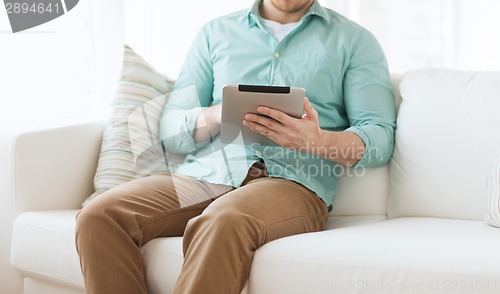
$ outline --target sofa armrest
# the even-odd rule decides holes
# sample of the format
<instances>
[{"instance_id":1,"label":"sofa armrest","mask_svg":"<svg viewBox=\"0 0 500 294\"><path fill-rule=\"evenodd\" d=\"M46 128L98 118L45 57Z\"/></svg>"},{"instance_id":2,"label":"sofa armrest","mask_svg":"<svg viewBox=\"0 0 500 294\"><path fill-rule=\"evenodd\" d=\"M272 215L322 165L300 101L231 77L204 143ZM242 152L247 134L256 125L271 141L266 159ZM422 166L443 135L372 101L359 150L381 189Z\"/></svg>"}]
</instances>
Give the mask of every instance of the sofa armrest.
<instances>
[{"instance_id":1,"label":"sofa armrest","mask_svg":"<svg viewBox=\"0 0 500 294\"><path fill-rule=\"evenodd\" d=\"M42 210L75 209L80 207L83 200L93 192L93 179L95 172L102 139L103 121L94 121L84 123L26 130L10 131L7 135L3 134L3 140L8 140L7 147L8 158L7 173L10 178L10 195L14 208L15 216L25 211Z\"/></svg>"}]
</instances>

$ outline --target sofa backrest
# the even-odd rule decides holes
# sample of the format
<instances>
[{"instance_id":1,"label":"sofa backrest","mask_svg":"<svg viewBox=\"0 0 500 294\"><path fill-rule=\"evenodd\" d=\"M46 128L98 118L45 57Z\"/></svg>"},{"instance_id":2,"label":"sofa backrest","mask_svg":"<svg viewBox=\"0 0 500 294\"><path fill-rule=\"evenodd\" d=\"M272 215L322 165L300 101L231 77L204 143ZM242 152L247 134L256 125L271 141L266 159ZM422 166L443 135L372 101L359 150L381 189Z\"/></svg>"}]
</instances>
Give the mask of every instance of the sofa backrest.
<instances>
[{"instance_id":1,"label":"sofa backrest","mask_svg":"<svg viewBox=\"0 0 500 294\"><path fill-rule=\"evenodd\" d=\"M389 166L387 165L382 167L376 168L358 170L350 168L345 169L338 182L337 191L333 203L333 209L330 215L335 216L374 215L380 215L385 216L387 213L387 202L390 189L389 178ZM401 102L401 96L399 90L399 86L402 77L398 75L393 75L391 79L397 110Z\"/></svg>"},{"instance_id":2,"label":"sofa backrest","mask_svg":"<svg viewBox=\"0 0 500 294\"><path fill-rule=\"evenodd\" d=\"M487 210L486 178L492 164L500 149L500 72L464 72L448 70L424 69L406 73L400 86L401 94L403 98L398 115L395 150L390 165L390 175L391 189L388 204L388 217L417 216L477 220L482 220Z\"/></svg>"}]
</instances>

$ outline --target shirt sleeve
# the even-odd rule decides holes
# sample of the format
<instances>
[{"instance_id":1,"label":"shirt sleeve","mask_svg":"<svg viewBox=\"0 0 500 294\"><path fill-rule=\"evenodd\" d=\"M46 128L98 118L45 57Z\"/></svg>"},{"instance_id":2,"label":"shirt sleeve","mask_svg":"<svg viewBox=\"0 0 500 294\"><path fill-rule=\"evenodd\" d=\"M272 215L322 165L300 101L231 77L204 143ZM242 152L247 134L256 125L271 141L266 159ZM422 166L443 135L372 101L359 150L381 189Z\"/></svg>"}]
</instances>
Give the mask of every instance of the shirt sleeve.
<instances>
[{"instance_id":1,"label":"shirt sleeve","mask_svg":"<svg viewBox=\"0 0 500 294\"><path fill-rule=\"evenodd\" d=\"M210 141L195 143L193 138L193 134L196 122L198 117L203 110L212 104L213 100L212 96L213 88L213 73L209 47L208 35L205 27L197 35L188 53L181 70L179 76L164 108L160 121L159 132L160 138L166 151L177 154L188 154L193 152L206 145Z\"/></svg>"},{"instance_id":2,"label":"shirt sleeve","mask_svg":"<svg viewBox=\"0 0 500 294\"><path fill-rule=\"evenodd\" d=\"M363 30L353 39L351 59L345 75L343 84L345 108L351 126L345 130L357 134L365 144L365 154L355 166L374 167L386 164L392 156L394 145L394 131L396 123L396 115L394 98L390 81L390 76L385 56L376 38L369 31Z\"/></svg>"}]
</instances>

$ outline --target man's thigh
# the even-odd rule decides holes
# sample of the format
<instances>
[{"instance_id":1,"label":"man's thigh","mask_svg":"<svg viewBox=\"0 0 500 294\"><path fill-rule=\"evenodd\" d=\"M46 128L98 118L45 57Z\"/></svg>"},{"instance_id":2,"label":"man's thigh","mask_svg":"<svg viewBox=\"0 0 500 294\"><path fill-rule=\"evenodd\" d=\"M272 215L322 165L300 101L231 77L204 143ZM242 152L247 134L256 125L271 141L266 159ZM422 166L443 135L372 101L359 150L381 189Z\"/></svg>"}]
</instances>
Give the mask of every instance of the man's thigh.
<instances>
[{"instance_id":1,"label":"man's thigh","mask_svg":"<svg viewBox=\"0 0 500 294\"><path fill-rule=\"evenodd\" d=\"M223 195L209 205L202 214L220 213L225 210L229 210L242 215L242 220L248 220L249 216L253 221L258 222L260 227L265 231L259 237L260 246L275 239L296 234L319 231L323 229L326 223L328 215L328 209L322 200L313 192L301 185L289 180L277 178L263 177L251 181L247 184L228 193Z\"/></svg>"},{"instance_id":2,"label":"man's thigh","mask_svg":"<svg viewBox=\"0 0 500 294\"><path fill-rule=\"evenodd\" d=\"M143 245L153 238L171 236L182 236L187 223L192 218L200 214L217 196L205 185L199 181L185 176L168 174L160 174L138 179L122 184L107 191L93 200L79 213L104 216L113 221L120 223L123 228L133 234L142 236L139 245Z\"/></svg>"}]
</instances>

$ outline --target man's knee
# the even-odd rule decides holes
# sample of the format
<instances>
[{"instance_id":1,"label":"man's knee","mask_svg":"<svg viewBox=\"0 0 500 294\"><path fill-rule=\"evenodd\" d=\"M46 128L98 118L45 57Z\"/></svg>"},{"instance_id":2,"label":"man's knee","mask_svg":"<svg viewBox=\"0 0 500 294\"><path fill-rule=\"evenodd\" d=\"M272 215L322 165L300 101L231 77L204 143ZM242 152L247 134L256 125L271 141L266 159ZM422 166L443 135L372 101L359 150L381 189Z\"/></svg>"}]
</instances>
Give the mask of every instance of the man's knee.
<instances>
[{"instance_id":1,"label":"man's knee","mask_svg":"<svg viewBox=\"0 0 500 294\"><path fill-rule=\"evenodd\" d=\"M261 229L261 222L249 214L240 211L236 208L216 209L211 209L207 208L201 215L194 218L188 222L185 233L185 237L191 238L195 235L202 232L208 231L212 234L218 235L218 238L223 238L227 237L232 238L255 236Z\"/></svg>"},{"instance_id":2,"label":"man's knee","mask_svg":"<svg viewBox=\"0 0 500 294\"><path fill-rule=\"evenodd\" d=\"M77 238L88 238L97 239L100 234L106 234L110 229L113 226L120 220L120 207L118 203L111 201L102 201L106 199L95 199L86 206L77 214L76 219L75 233Z\"/></svg>"},{"instance_id":3,"label":"man's knee","mask_svg":"<svg viewBox=\"0 0 500 294\"><path fill-rule=\"evenodd\" d=\"M75 232L77 239L81 237L85 237L86 235L90 235L103 228L103 226L106 222L106 217L101 213L102 211L95 206L91 205L88 205L79 212L76 217L76 221Z\"/></svg>"}]
</instances>

